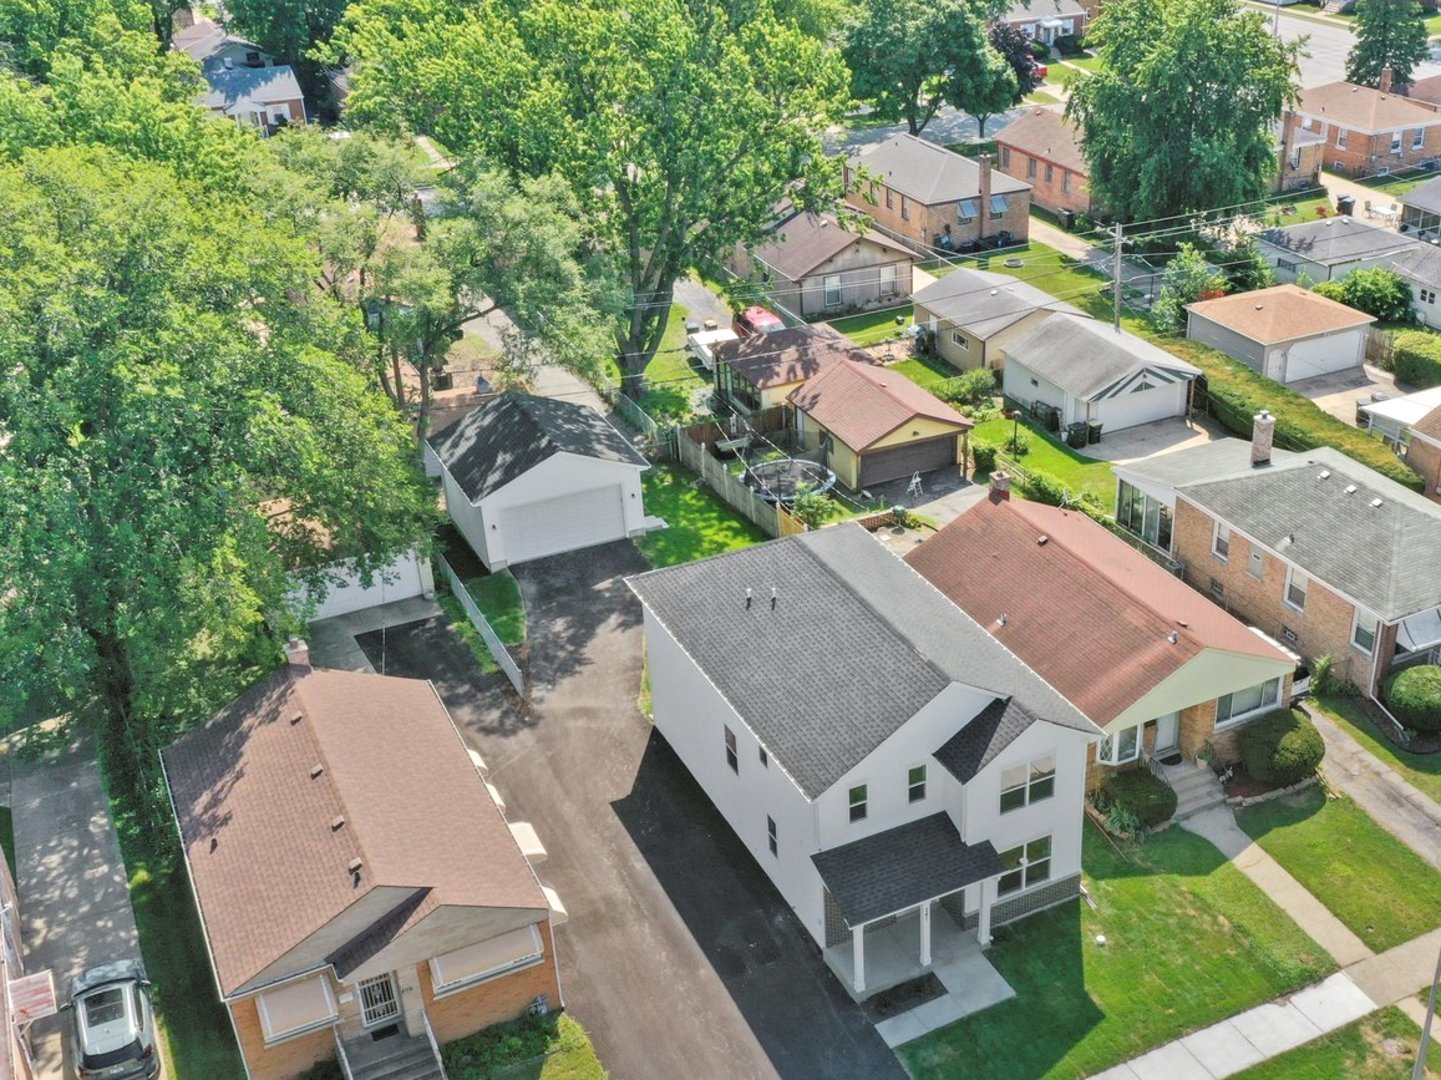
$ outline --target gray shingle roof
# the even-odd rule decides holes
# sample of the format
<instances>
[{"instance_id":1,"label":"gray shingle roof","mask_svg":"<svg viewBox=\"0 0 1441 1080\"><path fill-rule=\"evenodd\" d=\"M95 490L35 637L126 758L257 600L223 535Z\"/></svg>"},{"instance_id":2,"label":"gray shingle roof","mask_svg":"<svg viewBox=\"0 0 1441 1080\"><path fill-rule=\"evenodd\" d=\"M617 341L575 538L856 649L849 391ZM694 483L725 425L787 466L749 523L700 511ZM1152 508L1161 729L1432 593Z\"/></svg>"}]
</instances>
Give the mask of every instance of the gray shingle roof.
<instances>
[{"instance_id":1,"label":"gray shingle roof","mask_svg":"<svg viewBox=\"0 0 1441 1080\"><path fill-rule=\"evenodd\" d=\"M1397 198L1402 205L1433 213L1441 214L1441 177L1436 177L1421 184Z\"/></svg>"},{"instance_id":2,"label":"gray shingle roof","mask_svg":"<svg viewBox=\"0 0 1441 1080\"><path fill-rule=\"evenodd\" d=\"M852 167L863 166L881 182L923 204L931 205L978 197L980 192L980 167L978 162L912 135L902 133L865 150L850 161ZM993 169L990 188L993 195L1029 192L1031 185Z\"/></svg>"},{"instance_id":3,"label":"gray shingle roof","mask_svg":"<svg viewBox=\"0 0 1441 1080\"><path fill-rule=\"evenodd\" d=\"M1257 235L1258 241L1298 256L1304 260L1330 266L1366 258L1378 257L1391 252L1400 253L1417 244L1416 239L1364 224L1348 217L1332 217L1268 230Z\"/></svg>"},{"instance_id":4,"label":"gray shingle roof","mask_svg":"<svg viewBox=\"0 0 1441 1080\"><path fill-rule=\"evenodd\" d=\"M303 93L293 70L288 64L260 68L241 67L206 70L204 76L209 87L204 100L208 108L230 112L243 102L265 105L303 99Z\"/></svg>"},{"instance_id":5,"label":"gray shingle roof","mask_svg":"<svg viewBox=\"0 0 1441 1080\"><path fill-rule=\"evenodd\" d=\"M810 856L849 927L889 915L1004 872L1004 866L990 841L966 846L948 813L943 812Z\"/></svg>"},{"instance_id":6,"label":"gray shingle roof","mask_svg":"<svg viewBox=\"0 0 1441 1080\"><path fill-rule=\"evenodd\" d=\"M902 261L911 262L916 258L911 252L869 228L853 231L842 227L836 216L795 213L774 228L766 242L754 246L753 257L789 280L799 281L810 275L827 261L864 240L884 249L876 254L876 264Z\"/></svg>"},{"instance_id":7,"label":"gray shingle roof","mask_svg":"<svg viewBox=\"0 0 1441 1080\"><path fill-rule=\"evenodd\" d=\"M1256 470L1180 486L1177 493L1272 550L1316 580L1356 600L1383 619L1392 620L1441 605L1441 506L1330 448L1318 448Z\"/></svg>"},{"instance_id":8,"label":"gray shingle roof","mask_svg":"<svg viewBox=\"0 0 1441 1080\"><path fill-rule=\"evenodd\" d=\"M1222 438L1203 444L1115 466L1113 472L1174 487L1193 482L1217 479L1231 474L1249 472L1251 445L1249 440L1234 438ZM1272 461L1278 464L1295 456L1292 452L1273 448Z\"/></svg>"},{"instance_id":9,"label":"gray shingle roof","mask_svg":"<svg viewBox=\"0 0 1441 1080\"><path fill-rule=\"evenodd\" d=\"M1397 273L1418 284L1432 288L1441 288L1441 246L1428 242L1418 244L1415 248L1399 257L1392 265Z\"/></svg>"},{"instance_id":10,"label":"gray shingle roof","mask_svg":"<svg viewBox=\"0 0 1441 1080\"><path fill-rule=\"evenodd\" d=\"M982 628L859 526L845 524L630 578L630 586L742 717L770 754L810 799L818 796L859 763L953 681L1015 697L1044 719L1091 734L1097 730L1086 718ZM775 607L770 604L771 588L779 590Z\"/></svg>"},{"instance_id":11,"label":"gray shingle roof","mask_svg":"<svg viewBox=\"0 0 1441 1080\"><path fill-rule=\"evenodd\" d=\"M1008 361L1012 360L1081 400L1094 400L1136 372L1151 371L1163 380L1188 379L1200 374L1199 369L1135 335L1083 316L1056 313L1038 322L1006 345L1004 351Z\"/></svg>"},{"instance_id":12,"label":"gray shingle roof","mask_svg":"<svg viewBox=\"0 0 1441 1080\"><path fill-rule=\"evenodd\" d=\"M602 415L585 405L510 391L491 402L484 404L429 438L430 445L458 485L473 502L493 493L559 452L647 467L649 463Z\"/></svg>"},{"instance_id":13,"label":"gray shingle roof","mask_svg":"<svg viewBox=\"0 0 1441 1080\"><path fill-rule=\"evenodd\" d=\"M924 308L938 318L963 328L979 339L986 340L1041 308L1085 317L1081 311L1026 282L1004 274L960 268L924 287L913 295L915 305Z\"/></svg>"},{"instance_id":14,"label":"gray shingle roof","mask_svg":"<svg viewBox=\"0 0 1441 1080\"><path fill-rule=\"evenodd\" d=\"M962 783L968 783L1039 719L1014 700L997 698L933 754L937 761Z\"/></svg>"},{"instance_id":15,"label":"gray shingle roof","mask_svg":"<svg viewBox=\"0 0 1441 1080\"><path fill-rule=\"evenodd\" d=\"M1027 22L1032 20L1083 16L1087 14L1086 8L1077 0L1015 0L1000 18L1006 22Z\"/></svg>"}]
</instances>

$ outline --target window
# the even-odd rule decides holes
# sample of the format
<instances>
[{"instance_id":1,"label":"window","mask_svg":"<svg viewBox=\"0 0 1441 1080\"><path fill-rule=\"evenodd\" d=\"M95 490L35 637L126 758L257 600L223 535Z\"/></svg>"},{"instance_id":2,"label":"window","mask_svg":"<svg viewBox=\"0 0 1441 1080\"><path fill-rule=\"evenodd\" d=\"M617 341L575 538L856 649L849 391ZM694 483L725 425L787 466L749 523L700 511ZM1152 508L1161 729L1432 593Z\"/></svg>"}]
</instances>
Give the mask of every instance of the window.
<instances>
[{"instance_id":1,"label":"window","mask_svg":"<svg viewBox=\"0 0 1441 1080\"><path fill-rule=\"evenodd\" d=\"M531 924L432 958L429 962L436 997L540 962L544 955L543 941L535 924Z\"/></svg>"},{"instance_id":2,"label":"window","mask_svg":"<svg viewBox=\"0 0 1441 1080\"><path fill-rule=\"evenodd\" d=\"M1139 756L1141 742L1140 735L1140 725L1135 725L1113 733L1107 733L1103 739L1098 750L1098 761L1103 764L1114 765L1124 764L1136 760Z\"/></svg>"},{"instance_id":3,"label":"window","mask_svg":"<svg viewBox=\"0 0 1441 1080\"><path fill-rule=\"evenodd\" d=\"M1210 581L1209 591L1214 598L1218 600L1224 599L1225 592L1224 585L1219 579L1213 577Z\"/></svg>"},{"instance_id":4,"label":"window","mask_svg":"<svg viewBox=\"0 0 1441 1080\"><path fill-rule=\"evenodd\" d=\"M1414 131L1411 144L1412 150L1419 150L1423 148L1424 144L1425 130L1419 128Z\"/></svg>"},{"instance_id":5,"label":"window","mask_svg":"<svg viewBox=\"0 0 1441 1080\"><path fill-rule=\"evenodd\" d=\"M738 775L738 758L736 738L734 732L726 725L724 732L725 755L728 766Z\"/></svg>"},{"instance_id":6,"label":"window","mask_svg":"<svg viewBox=\"0 0 1441 1080\"><path fill-rule=\"evenodd\" d=\"M969 339L964 335L958 331L953 330L950 335L952 343L963 350L969 350Z\"/></svg>"},{"instance_id":7,"label":"window","mask_svg":"<svg viewBox=\"0 0 1441 1080\"><path fill-rule=\"evenodd\" d=\"M1069 193L1070 189L1070 180L1071 174L1067 171L1062 171L1061 189L1063 193Z\"/></svg>"},{"instance_id":8,"label":"window","mask_svg":"<svg viewBox=\"0 0 1441 1080\"><path fill-rule=\"evenodd\" d=\"M978 203L974 200L967 199L959 202L957 206L957 218L959 223L963 224L967 224L974 220L979 214Z\"/></svg>"},{"instance_id":9,"label":"window","mask_svg":"<svg viewBox=\"0 0 1441 1080\"><path fill-rule=\"evenodd\" d=\"M1287 604L1299 610L1304 610L1305 606L1308 580L1304 573L1292 567L1288 571L1284 595Z\"/></svg>"},{"instance_id":10,"label":"window","mask_svg":"<svg viewBox=\"0 0 1441 1080\"><path fill-rule=\"evenodd\" d=\"M1045 169L1045 179L1047 183L1053 182L1054 174L1054 168L1052 163L1048 162Z\"/></svg>"},{"instance_id":11,"label":"window","mask_svg":"<svg viewBox=\"0 0 1441 1080\"><path fill-rule=\"evenodd\" d=\"M1000 804L1000 812L1005 813L1050 797L1054 794L1055 772L1055 759L1048 756L1008 768L1002 774Z\"/></svg>"},{"instance_id":12,"label":"window","mask_svg":"<svg viewBox=\"0 0 1441 1080\"><path fill-rule=\"evenodd\" d=\"M321 1029L328 1026L336 1019L338 1012L328 981L323 975L286 983L257 995L256 999L264 1040L267 1045L307 1032Z\"/></svg>"},{"instance_id":13,"label":"window","mask_svg":"<svg viewBox=\"0 0 1441 1080\"><path fill-rule=\"evenodd\" d=\"M910 768L908 774L908 802L913 803L924 800L926 795L926 765L921 765Z\"/></svg>"},{"instance_id":14,"label":"window","mask_svg":"<svg viewBox=\"0 0 1441 1080\"><path fill-rule=\"evenodd\" d=\"M1289 167L1294 170L1300 168L1301 152L1299 147L1296 147L1291 150L1289 158Z\"/></svg>"},{"instance_id":15,"label":"window","mask_svg":"<svg viewBox=\"0 0 1441 1080\"><path fill-rule=\"evenodd\" d=\"M829 307L837 307L842 303L841 275L827 275L823 278L824 306Z\"/></svg>"},{"instance_id":16,"label":"window","mask_svg":"<svg viewBox=\"0 0 1441 1080\"><path fill-rule=\"evenodd\" d=\"M999 166L1002 171L1009 169L1010 165L1010 148L1002 145L999 149Z\"/></svg>"},{"instance_id":17,"label":"window","mask_svg":"<svg viewBox=\"0 0 1441 1080\"><path fill-rule=\"evenodd\" d=\"M758 751L759 761L762 767L768 767L768 755L766 750L763 746L759 746Z\"/></svg>"},{"instance_id":18,"label":"window","mask_svg":"<svg viewBox=\"0 0 1441 1080\"><path fill-rule=\"evenodd\" d=\"M1352 644L1361 651L1369 655L1373 652L1378 628L1378 621L1376 617L1358 608L1355 613L1355 618L1351 638Z\"/></svg>"},{"instance_id":19,"label":"window","mask_svg":"<svg viewBox=\"0 0 1441 1080\"><path fill-rule=\"evenodd\" d=\"M1403 135L1400 131L1392 133L1391 140L1391 145L1390 149L1393 154L1400 154L1402 150Z\"/></svg>"},{"instance_id":20,"label":"window","mask_svg":"<svg viewBox=\"0 0 1441 1080\"><path fill-rule=\"evenodd\" d=\"M910 217L909 208L906 197L902 193L900 211L902 220L909 221Z\"/></svg>"},{"instance_id":21,"label":"window","mask_svg":"<svg viewBox=\"0 0 1441 1080\"><path fill-rule=\"evenodd\" d=\"M867 806L868 798L867 785L860 785L849 789L849 819L852 823L863 820L867 817Z\"/></svg>"},{"instance_id":22,"label":"window","mask_svg":"<svg viewBox=\"0 0 1441 1080\"><path fill-rule=\"evenodd\" d=\"M1026 889L1050 879L1051 837L1046 836L1001 853L1000 858L1007 871L999 878L998 895L1003 896Z\"/></svg>"},{"instance_id":23,"label":"window","mask_svg":"<svg viewBox=\"0 0 1441 1080\"><path fill-rule=\"evenodd\" d=\"M886 209L893 209L893 193L891 189L887 188L885 190L885 205Z\"/></svg>"},{"instance_id":24,"label":"window","mask_svg":"<svg viewBox=\"0 0 1441 1080\"><path fill-rule=\"evenodd\" d=\"M1004 195L992 195L990 198L990 209L992 214L997 215L1003 215L1008 212L1009 207Z\"/></svg>"},{"instance_id":25,"label":"window","mask_svg":"<svg viewBox=\"0 0 1441 1080\"><path fill-rule=\"evenodd\" d=\"M1294 261L1283 259L1277 259L1277 268L1284 271L1295 272L1298 270L1298 264Z\"/></svg>"},{"instance_id":26,"label":"window","mask_svg":"<svg viewBox=\"0 0 1441 1080\"><path fill-rule=\"evenodd\" d=\"M1254 578L1258 580L1262 579L1264 572L1264 554L1260 549L1253 547L1248 556L1248 573Z\"/></svg>"},{"instance_id":27,"label":"window","mask_svg":"<svg viewBox=\"0 0 1441 1080\"><path fill-rule=\"evenodd\" d=\"M886 264L879 268L879 291L882 296L896 294L897 290L897 267L893 264Z\"/></svg>"},{"instance_id":28,"label":"window","mask_svg":"<svg viewBox=\"0 0 1441 1080\"><path fill-rule=\"evenodd\" d=\"M1255 712L1273 707L1278 703L1281 683L1281 678L1274 678L1265 682L1238 692L1222 695L1217 701L1216 722L1218 726L1244 718Z\"/></svg>"},{"instance_id":29,"label":"window","mask_svg":"<svg viewBox=\"0 0 1441 1080\"><path fill-rule=\"evenodd\" d=\"M1169 551L1172 538L1172 509L1128 482L1120 481L1118 489L1117 522L1121 527L1164 550Z\"/></svg>"},{"instance_id":30,"label":"window","mask_svg":"<svg viewBox=\"0 0 1441 1080\"><path fill-rule=\"evenodd\" d=\"M1348 133L1346 129L1337 127L1335 144L1337 149L1346 149L1347 145Z\"/></svg>"},{"instance_id":31,"label":"window","mask_svg":"<svg viewBox=\"0 0 1441 1080\"><path fill-rule=\"evenodd\" d=\"M766 819L768 847L770 852L773 856L778 856L778 846L777 827L773 818L767 815Z\"/></svg>"},{"instance_id":32,"label":"window","mask_svg":"<svg viewBox=\"0 0 1441 1080\"><path fill-rule=\"evenodd\" d=\"M1436 293L1431 290L1418 288L1414 291L1418 302L1430 305L1436 303Z\"/></svg>"},{"instance_id":33,"label":"window","mask_svg":"<svg viewBox=\"0 0 1441 1080\"><path fill-rule=\"evenodd\" d=\"M1037 163L1036 159L1032 157L1027 157L1026 174L1028 179L1035 179L1037 175Z\"/></svg>"},{"instance_id":34,"label":"window","mask_svg":"<svg viewBox=\"0 0 1441 1080\"><path fill-rule=\"evenodd\" d=\"M1295 645L1299 643L1299 638L1296 632L1292 628L1282 625L1281 637L1284 642L1290 645Z\"/></svg>"},{"instance_id":35,"label":"window","mask_svg":"<svg viewBox=\"0 0 1441 1080\"><path fill-rule=\"evenodd\" d=\"M1214 555L1224 561L1229 559L1229 527L1218 522L1215 527L1212 550Z\"/></svg>"}]
</instances>

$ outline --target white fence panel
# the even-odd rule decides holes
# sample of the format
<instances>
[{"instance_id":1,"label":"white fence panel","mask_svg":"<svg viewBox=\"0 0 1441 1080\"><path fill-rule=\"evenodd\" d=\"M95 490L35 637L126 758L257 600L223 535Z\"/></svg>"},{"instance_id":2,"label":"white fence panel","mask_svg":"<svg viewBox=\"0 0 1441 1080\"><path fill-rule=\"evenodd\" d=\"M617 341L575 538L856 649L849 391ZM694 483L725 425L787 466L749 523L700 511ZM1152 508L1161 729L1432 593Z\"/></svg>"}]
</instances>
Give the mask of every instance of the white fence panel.
<instances>
[{"instance_id":1,"label":"white fence panel","mask_svg":"<svg viewBox=\"0 0 1441 1080\"><path fill-rule=\"evenodd\" d=\"M443 557L437 554L436 558L453 593L460 602L473 626L481 635L491 653L512 684L518 695L525 697L524 677L520 669L468 592L461 580Z\"/></svg>"}]
</instances>

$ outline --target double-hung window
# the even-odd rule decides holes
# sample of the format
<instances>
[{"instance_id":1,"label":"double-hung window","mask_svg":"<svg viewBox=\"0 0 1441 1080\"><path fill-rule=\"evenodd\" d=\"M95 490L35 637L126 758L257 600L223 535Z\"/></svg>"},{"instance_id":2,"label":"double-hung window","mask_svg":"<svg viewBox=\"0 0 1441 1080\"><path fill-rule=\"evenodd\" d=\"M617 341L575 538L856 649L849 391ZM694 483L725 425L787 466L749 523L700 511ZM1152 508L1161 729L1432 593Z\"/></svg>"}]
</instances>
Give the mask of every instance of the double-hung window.
<instances>
[{"instance_id":1,"label":"double-hung window","mask_svg":"<svg viewBox=\"0 0 1441 1080\"><path fill-rule=\"evenodd\" d=\"M1219 726L1240 720L1256 712L1274 707L1278 704L1282 680L1278 677L1237 692L1226 694L1217 699L1216 724Z\"/></svg>"},{"instance_id":2,"label":"double-hung window","mask_svg":"<svg viewBox=\"0 0 1441 1080\"><path fill-rule=\"evenodd\" d=\"M770 853L774 856L778 856L778 835L776 823L772 817L766 816L767 834L767 840Z\"/></svg>"},{"instance_id":3,"label":"double-hung window","mask_svg":"<svg viewBox=\"0 0 1441 1080\"><path fill-rule=\"evenodd\" d=\"M1304 611L1305 607L1308 584L1308 579L1304 572L1292 567L1288 569L1284 596L1287 604L1298 610Z\"/></svg>"},{"instance_id":4,"label":"double-hung window","mask_svg":"<svg viewBox=\"0 0 1441 1080\"><path fill-rule=\"evenodd\" d=\"M726 762L733 772L738 773L738 757L736 735L727 725L724 729L724 739Z\"/></svg>"},{"instance_id":5,"label":"double-hung window","mask_svg":"<svg viewBox=\"0 0 1441 1080\"><path fill-rule=\"evenodd\" d=\"M925 765L919 765L908 769L908 802L912 803L923 801L926 796L926 789L927 771Z\"/></svg>"},{"instance_id":6,"label":"double-hung window","mask_svg":"<svg viewBox=\"0 0 1441 1080\"><path fill-rule=\"evenodd\" d=\"M1258 548L1253 546L1249 552L1248 561L1248 573L1254 578L1258 580L1262 579L1264 575L1264 553Z\"/></svg>"},{"instance_id":7,"label":"double-hung window","mask_svg":"<svg viewBox=\"0 0 1441 1080\"><path fill-rule=\"evenodd\" d=\"M1378 621L1377 617L1359 608L1355 612L1351 641L1354 647L1369 655L1373 653L1378 629Z\"/></svg>"},{"instance_id":8,"label":"double-hung window","mask_svg":"<svg viewBox=\"0 0 1441 1080\"><path fill-rule=\"evenodd\" d=\"M824 295L823 300L825 308L840 307L842 300L842 279L840 275L826 275L823 279L823 287Z\"/></svg>"},{"instance_id":9,"label":"double-hung window","mask_svg":"<svg viewBox=\"0 0 1441 1080\"><path fill-rule=\"evenodd\" d=\"M1038 838L1020 846L1001 853L1000 858L1007 871L999 878L998 895L1003 896L1029 888L1049 880L1051 857L1051 836Z\"/></svg>"},{"instance_id":10,"label":"double-hung window","mask_svg":"<svg viewBox=\"0 0 1441 1080\"><path fill-rule=\"evenodd\" d=\"M969 350L969 339L959 331L951 330L951 340L954 345L964 350Z\"/></svg>"},{"instance_id":11,"label":"double-hung window","mask_svg":"<svg viewBox=\"0 0 1441 1080\"><path fill-rule=\"evenodd\" d=\"M848 793L849 813L849 821L853 823L864 820L867 816L868 808L868 792L867 785L862 784L851 788Z\"/></svg>"},{"instance_id":12,"label":"double-hung window","mask_svg":"<svg viewBox=\"0 0 1441 1080\"><path fill-rule=\"evenodd\" d=\"M1336 135L1335 144L1337 149L1347 149L1348 133L1347 129L1338 127L1336 130Z\"/></svg>"},{"instance_id":13,"label":"double-hung window","mask_svg":"<svg viewBox=\"0 0 1441 1080\"><path fill-rule=\"evenodd\" d=\"M1420 150L1424 147L1425 130L1418 128L1413 133L1411 145L1411 149L1416 150Z\"/></svg>"},{"instance_id":14,"label":"double-hung window","mask_svg":"<svg viewBox=\"0 0 1441 1080\"><path fill-rule=\"evenodd\" d=\"M1037 159L1033 157L1027 157L1026 173L1028 179L1036 179L1037 175Z\"/></svg>"},{"instance_id":15,"label":"double-hung window","mask_svg":"<svg viewBox=\"0 0 1441 1080\"><path fill-rule=\"evenodd\" d=\"M1392 132L1391 141L1391 153L1396 154L1400 154L1402 150L1403 137L1401 132Z\"/></svg>"},{"instance_id":16,"label":"double-hung window","mask_svg":"<svg viewBox=\"0 0 1441 1080\"><path fill-rule=\"evenodd\" d=\"M1212 548L1213 554L1224 561L1229 558L1229 544L1230 534L1229 527L1217 521L1213 537L1213 544Z\"/></svg>"},{"instance_id":17,"label":"double-hung window","mask_svg":"<svg viewBox=\"0 0 1441 1080\"><path fill-rule=\"evenodd\" d=\"M1000 812L1005 813L1051 797L1054 793L1055 781L1055 759L1048 756L1008 768L1002 772Z\"/></svg>"}]
</instances>

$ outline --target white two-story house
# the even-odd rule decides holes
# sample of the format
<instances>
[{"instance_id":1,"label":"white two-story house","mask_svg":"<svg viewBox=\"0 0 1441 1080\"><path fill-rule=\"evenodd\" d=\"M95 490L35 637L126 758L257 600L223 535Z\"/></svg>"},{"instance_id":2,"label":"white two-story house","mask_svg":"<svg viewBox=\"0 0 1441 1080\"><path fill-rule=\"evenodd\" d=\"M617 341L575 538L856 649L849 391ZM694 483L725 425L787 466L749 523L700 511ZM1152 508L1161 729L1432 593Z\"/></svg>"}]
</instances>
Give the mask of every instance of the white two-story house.
<instances>
[{"instance_id":1,"label":"white two-story house","mask_svg":"<svg viewBox=\"0 0 1441 1080\"><path fill-rule=\"evenodd\" d=\"M642 603L656 726L793 909L833 968L858 999L928 969L941 940L973 935L987 945L996 926L1078 895L1087 747L1100 736L1094 725L1000 643L860 527L845 524L629 579ZM867 973L868 944L883 932L888 946L900 940L910 952L908 965L889 958L883 975Z\"/></svg>"}]
</instances>

